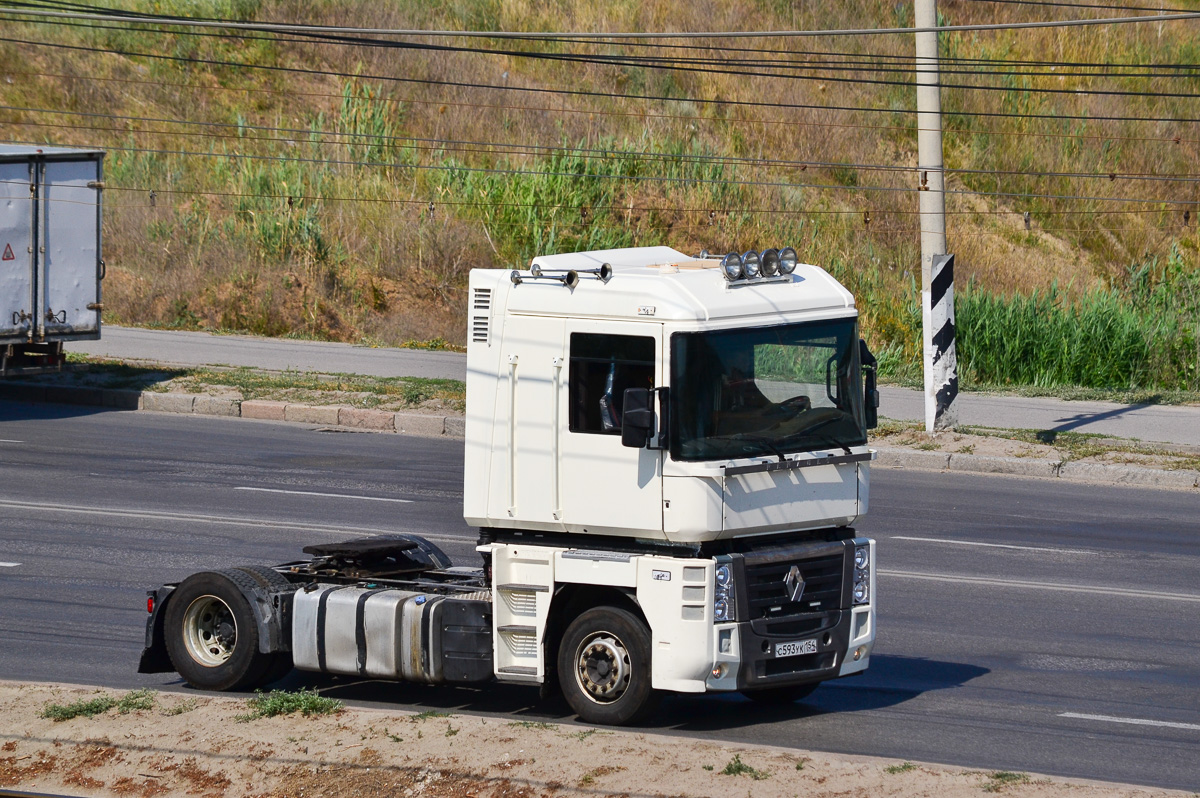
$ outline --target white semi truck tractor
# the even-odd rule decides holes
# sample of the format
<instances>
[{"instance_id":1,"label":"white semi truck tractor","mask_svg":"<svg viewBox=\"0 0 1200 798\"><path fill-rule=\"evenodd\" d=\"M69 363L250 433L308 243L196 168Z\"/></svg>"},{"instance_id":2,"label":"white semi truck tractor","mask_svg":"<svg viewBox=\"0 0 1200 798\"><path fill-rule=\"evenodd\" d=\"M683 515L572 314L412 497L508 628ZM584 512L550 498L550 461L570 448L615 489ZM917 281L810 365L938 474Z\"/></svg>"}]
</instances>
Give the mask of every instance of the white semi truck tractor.
<instances>
[{"instance_id":1,"label":"white semi truck tractor","mask_svg":"<svg viewBox=\"0 0 1200 798\"><path fill-rule=\"evenodd\" d=\"M598 724L629 724L645 718L663 693L740 692L752 699L783 701L804 698L824 681L865 671L876 635L875 544L852 529L867 510L870 460L867 435L876 418L875 362L860 337L853 295L822 269L798 263L793 249L694 258L670 248L653 247L541 256L525 271L473 270L469 284L463 517L480 532L481 567L455 567L438 547L415 535L382 536L304 548L305 561L202 572L150 592L142 672L176 671L198 689L243 690L269 683L292 669L382 679L454 684L492 681L558 688L581 719Z\"/></svg>"}]
</instances>

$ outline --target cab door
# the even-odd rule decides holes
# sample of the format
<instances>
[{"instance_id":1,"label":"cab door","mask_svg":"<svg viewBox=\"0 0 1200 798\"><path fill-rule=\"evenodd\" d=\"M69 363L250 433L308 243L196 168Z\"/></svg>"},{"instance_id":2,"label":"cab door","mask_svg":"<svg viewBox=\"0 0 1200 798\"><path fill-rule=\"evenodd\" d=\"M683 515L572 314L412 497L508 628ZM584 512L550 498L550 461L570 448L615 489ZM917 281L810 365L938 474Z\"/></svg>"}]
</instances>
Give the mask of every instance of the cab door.
<instances>
[{"instance_id":1,"label":"cab door","mask_svg":"<svg viewBox=\"0 0 1200 798\"><path fill-rule=\"evenodd\" d=\"M621 433L624 391L629 388L654 388L663 384L662 324L598 322L578 320L567 323L567 389L560 394L561 441L560 472L563 523L570 532L658 538L662 536L662 450L622 446Z\"/></svg>"}]
</instances>

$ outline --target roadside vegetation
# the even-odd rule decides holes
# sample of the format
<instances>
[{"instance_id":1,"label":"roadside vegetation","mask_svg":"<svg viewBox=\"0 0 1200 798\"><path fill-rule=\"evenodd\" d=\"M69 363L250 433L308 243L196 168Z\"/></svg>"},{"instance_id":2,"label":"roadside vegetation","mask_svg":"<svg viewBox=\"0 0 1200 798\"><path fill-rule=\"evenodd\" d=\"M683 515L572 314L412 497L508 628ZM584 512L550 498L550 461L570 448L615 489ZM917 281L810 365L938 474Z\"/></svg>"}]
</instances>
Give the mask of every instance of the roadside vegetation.
<instances>
[{"instance_id":1,"label":"roadside vegetation","mask_svg":"<svg viewBox=\"0 0 1200 798\"><path fill-rule=\"evenodd\" d=\"M441 40L444 44L501 50L496 54L333 45L255 34L238 38L14 21L12 39L0 43L0 139L105 147L106 321L181 329L226 329L268 335L439 348L465 343L466 274L473 267L513 268L542 252L666 243L688 253L791 245L853 290L885 379L912 384L920 373L919 245L914 172L916 147L913 91L903 70L877 74L885 83L846 83L840 55L805 55L812 51L911 57L910 36L765 43L747 49L766 66L806 60L815 66L796 80L531 58L524 51L613 53L611 46ZM941 42L947 58L1179 66L1144 77L1096 77L1093 70L1007 65L986 76L964 59L946 77L945 91L949 243L956 256L961 385L1155 392L1200 390L1200 273L1194 184L1137 178L1195 174L1200 146L1193 127L1200 55L1189 25L1170 24L949 34ZM436 5L405 0L383 6L359 0L137 0L100 4L164 14L394 28L539 30L788 29L910 25L911 4L861 0L816 6L760 0L721 3L549 4L485 0ZM1087 11L946 0L939 5L946 25L1082 16ZM736 57L739 53L695 50L684 57ZM1104 121L1099 117L1152 117L1170 122Z\"/></svg>"},{"instance_id":2,"label":"roadside vegetation","mask_svg":"<svg viewBox=\"0 0 1200 798\"><path fill-rule=\"evenodd\" d=\"M121 696L114 696L110 694L102 694L90 699L79 699L68 704L47 703L39 716L57 722L65 721L80 717L94 717L114 709L121 715L136 711L153 709L157 700L154 691L147 688L129 692Z\"/></svg>"},{"instance_id":3,"label":"roadside vegetation","mask_svg":"<svg viewBox=\"0 0 1200 798\"><path fill-rule=\"evenodd\" d=\"M242 723L264 718L298 713L307 717L337 714L344 709L343 701L320 695L315 689L301 689L293 691L273 690L268 693L257 692L255 696L246 700L247 712L235 716L236 721Z\"/></svg>"}]
</instances>

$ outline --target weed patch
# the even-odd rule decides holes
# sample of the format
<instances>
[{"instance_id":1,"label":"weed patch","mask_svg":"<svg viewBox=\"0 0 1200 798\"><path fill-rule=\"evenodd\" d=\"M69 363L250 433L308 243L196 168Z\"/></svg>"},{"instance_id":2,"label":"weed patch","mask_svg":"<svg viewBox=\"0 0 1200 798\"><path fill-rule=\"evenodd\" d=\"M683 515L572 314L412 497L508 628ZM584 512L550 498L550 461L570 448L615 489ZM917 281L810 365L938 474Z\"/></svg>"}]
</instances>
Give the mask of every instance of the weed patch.
<instances>
[{"instance_id":1,"label":"weed patch","mask_svg":"<svg viewBox=\"0 0 1200 798\"><path fill-rule=\"evenodd\" d=\"M135 711L152 709L155 704L155 693L147 687L118 697L102 695L92 699L82 699L65 705L52 703L47 705L40 714L41 718L51 719L57 723L79 717L91 717L102 714L115 708L120 715Z\"/></svg>"},{"instance_id":2,"label":"weed patch","mask_svg":"<svg viewBox=\"0 0 1200 798\"><path fill-rule=\"evenodd\" d=\"M342 711L344 705L342 701L320 695L316 690L303 689L296 691L273 690L265 694L260 692L246 701L249 712L235 716L235 720L243 723L267 717L299 713L307 717L335 714Z\"/></svg>"},{"instance_id":3,"label":"weed patch","mask_svg":"<svg viewBox=\"0 0 1200 798\"><path fill-rule=\"evenodd\" d=\"M740 758L740 754L735 754L734 758L730 761L720 773L723 775L731 776L748 775L754 780L763 780L769 778L771 773L757 769L743 762Z\"/></svg>"},{"instance_id":4,"label":"weed patch","mask_svg":"<svg viewBox=\"0 0 1200 798\"><path fill-rule=\"evenodd\" d=\"M1030 781L1029 774L1004 771L998 771L990 774L987 781L981 788L986 792L997 793L1012 785L1026 783Z\"/></svg>"}]
</instances>

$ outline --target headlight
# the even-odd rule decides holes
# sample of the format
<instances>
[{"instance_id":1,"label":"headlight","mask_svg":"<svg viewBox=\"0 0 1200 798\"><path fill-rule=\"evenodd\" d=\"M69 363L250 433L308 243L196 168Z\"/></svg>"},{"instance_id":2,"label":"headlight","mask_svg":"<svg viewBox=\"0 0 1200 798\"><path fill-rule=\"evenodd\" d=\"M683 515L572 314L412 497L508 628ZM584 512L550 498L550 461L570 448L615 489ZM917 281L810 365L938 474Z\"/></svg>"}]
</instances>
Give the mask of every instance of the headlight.
<instances>
[{"instance_id":1,"label":"headlight","mask_svg":"<svg viewBox=\"0 0 1200 798\"><path fill-rule=\"evenodd\" d=\"M735 281L742 278L743 274L743 262L741 256L736 253L732 252L724 257L721 262L721 266L724 277L729 281Z\"/></svg>"},{"instance_id":2,"label":"headlight","mask_svg":"<svg viewBox=\"0 0 1200 798\"><path fill-rule=\"evenodd\" d=\"M798 257L796 251L791 247L786 247L779 252L780 260L779 267L781 274L791 274L795 269L798 263Z\"/></svg>"},{"instance_id":3,"label":"headlight","mask_svg":"<svg viewBox=\"0 0 1200 798\"><path fill-rule=\"evenodd\" d=\"M855 604L867 604L870 600L870 590L868 578L864 577L855 582L853 593L853 599Z\"/></svg>"},{"instance_id":4,"label":"headlight","mask_svg":"<svg viewBox=\"0 0 1200 798\"><path fill-rule=\"evenodd\" d=\"M714 609L714 621L721 622L730 620L729 603L726 599L719 599L715 602Z\"/></svg>"},{"instance_id":5,"label":"headlight","mask_svg":"<svg viewBox=\"0 0 1200 798\"><path fill-rule=\"evenodd\" d=\"M870 563L869 554L869 547L865 546L855 548L855 568L859 571L864 571L868 569Z\"/></svg>"},{"instance_id":6,"label":"headlight","mask_svg":"<svg viewBox=\"0 0 1200 798\"><path fill-rule=\"evenodd\" d=\"M778 250L774 249L767 249L761 253L761 270L764 277L773 277L779 273L780 257Z\"/></svg>"},{"instance_id":7,"label":"headlight","mask_svg":"<svg viewBox=\"0 0 1200 798\"><path fill-rule=\"evenodd\" d=\"M735 620L736 613L732 563L728 561L728 558L723 556L717 563L714 572L714 623L727 622Z\"/></svg>"},{"instance_id":8,"label":"headlight","mask_svg":"<svg viewBox=\"0 0 1200 798\"><path fill-rule=\"evenodd\" d=\"M746 277L751 279L759 277L761 272L761 260L759 254L753 251L749 251L742 254L743 269Z\"/></svg>"}]
</instances>

